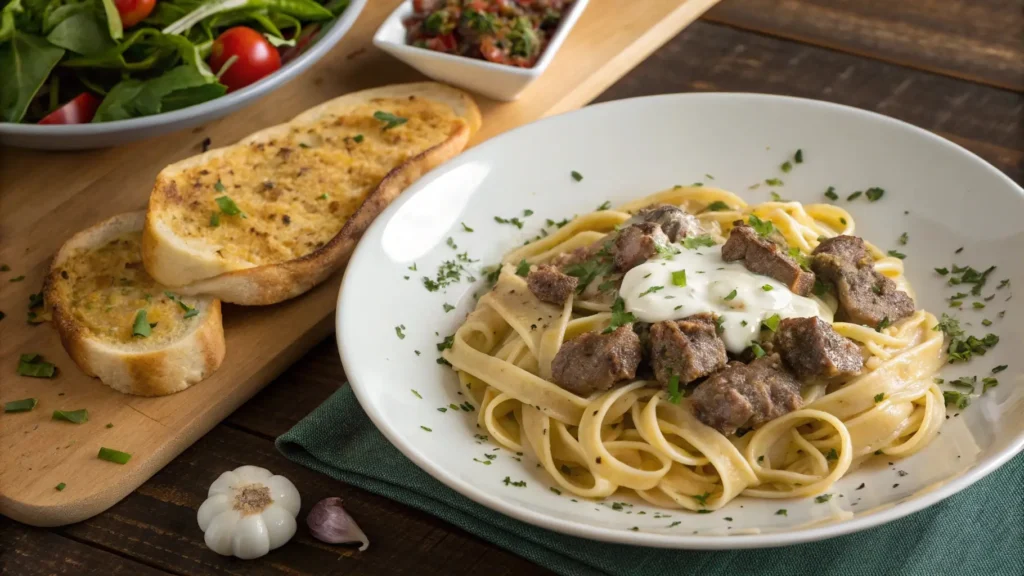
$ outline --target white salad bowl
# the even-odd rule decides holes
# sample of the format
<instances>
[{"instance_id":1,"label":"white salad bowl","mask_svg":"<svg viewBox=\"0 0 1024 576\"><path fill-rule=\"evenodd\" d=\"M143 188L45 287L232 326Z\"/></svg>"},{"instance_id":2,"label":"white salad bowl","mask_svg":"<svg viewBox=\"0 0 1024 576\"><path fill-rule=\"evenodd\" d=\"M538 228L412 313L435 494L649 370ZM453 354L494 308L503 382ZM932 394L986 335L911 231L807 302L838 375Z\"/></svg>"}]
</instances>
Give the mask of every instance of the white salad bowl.
<instances>
[{"instance_id":1,"label":"white salad bowl","mask_svg":"<svg viewBox=\"0 0 1024 576\"><path fill-rule=\"evenodd\" d=\"M52 125L0 123L0 145L47 150L78 150L116 146L175 131L187 129L222 117L252 103L284 85L312 66L331 50L351 28L366 4L367 0L351 0L350 4L317 41L311 44L304 52L272 74L242 89L203 103L166 113L108 122L66 125Z\"/></svg>"},{"instance_id":2,"label":"white salad bowl","mask_svg":"<svg viewBox=\"0 0 1024 576\"><path fill-rule=\"evenodd\" d=\"M911 125L869 112L822 102L764 95L688 94L634 99L597 105L530 124L483 143L428 174L397 199L369 228L350 261L338 302L337 337L344 366L358 401L381 432L413 462L446 485L478 503L525 522L567 534L613 542L674 548L719 549L789 545L851 533L890 521L939 502L984 477L1024 449L1024 365L1016 355L1024 344L1024 299L1008 297L1024 280L1024 236L1018 218L1024 211L1024 191L1001 172L959 146ZM1006 363L998 384L943 424L940 435L920 452L901 460L874 458L833 485L828 503L815 503L815 499L763 500L741 497L709 515L666 510L679 524L659 519L656 508L637 499L612 496L634 505L626 510L549 490L554 483L529 452L521 457L477 436L476 412L438 408L464 404L455 373L438 362L438 343L458 327L488 287L481 269L538 234L546 223L592 211L607 201L617 204L677 185L697 182L733 191L750 203L768 202L770 190L803 203L828 202L823 193L832 185L841 197L836 202L855 217L858 234L882 248L905 252L906 275L916 291L919 306L937 315L950 311L948 297L956 290L932 269L953 264L997 268L986 290L997 294L984 310L953 310L970 333L993 332L1002 340L985 355L940 370L946 380L969 374L988 375L992 368ZM461 281L431 293L421 279L435 277L442 262L457 260L459 253L471 260ZM846 200L848 193L877 186L886 189L880 201ZM801 149L803 161L783 175L779 166ZM782 177L782 187L765 186L765 179ZM519 217L523 228L495 221ZM510 488L505 478L526 483ZM1011 284L996 291L1002 278Z\"/></svg>"},{"instance_id":3,"label":"white salad bowl","mask_svg":"<svg viewBox=\"0 0 1024 576\"><path fill-rule=\"evenodd\" d=\"M406 30L402 22L413 14L412 1L404 2L385 20L373 38L374 45L416 69L430 78L466 89L496 100L513 101L535 80L543 74L587 5L589 0L576 0L563 19L541 56L532 68L523 68L434 51L409 45L406 41Z\"/></svg>"}]
</instances>

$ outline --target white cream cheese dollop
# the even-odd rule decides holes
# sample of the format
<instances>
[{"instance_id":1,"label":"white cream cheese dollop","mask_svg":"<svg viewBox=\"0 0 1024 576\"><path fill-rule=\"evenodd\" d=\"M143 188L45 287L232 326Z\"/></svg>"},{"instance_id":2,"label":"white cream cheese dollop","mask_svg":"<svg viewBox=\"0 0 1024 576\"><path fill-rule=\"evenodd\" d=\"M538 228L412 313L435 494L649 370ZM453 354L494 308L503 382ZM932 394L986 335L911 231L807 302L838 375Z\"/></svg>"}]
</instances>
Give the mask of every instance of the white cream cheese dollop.
<instances>
[{"instance_id":1,"label":"white cream cheese dollop","mask_svg":"<svg viewBox=\"0 0 1024 576\"><path fill-rule=\"evenodd\" d=\"M769 277L748 271L741 262L726 262L721 259L721 245L688 249L678 244L673 244L680 252L670 258L656 257L630 270L623 279L619 292L626 310L645 323L676 320L700 313L715 313L722 318L722 338L729 352L740 353L759 337L761 322L777 314L780 319L817 316L831 323L833 318L832 311L821 301L792 293L786 285ZM685 270L685 287L673 283L673 273Z\"/></svg>"}]
</instances>

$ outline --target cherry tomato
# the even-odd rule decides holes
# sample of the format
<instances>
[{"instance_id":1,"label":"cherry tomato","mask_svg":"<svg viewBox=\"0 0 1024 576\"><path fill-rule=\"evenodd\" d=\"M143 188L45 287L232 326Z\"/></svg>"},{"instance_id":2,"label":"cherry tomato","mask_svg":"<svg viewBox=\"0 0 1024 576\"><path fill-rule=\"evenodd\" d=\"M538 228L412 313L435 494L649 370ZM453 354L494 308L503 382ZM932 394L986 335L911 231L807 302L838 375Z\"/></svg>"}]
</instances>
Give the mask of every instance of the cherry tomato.
<instances>
[{"instance_id":1,"label":"cherry tomato","mask_svg":"<svg viewBox=\"0 0 1024 576\"><path fill-rule=\"evenodd\" d=\"M281 66L281 59L277 50L259 32L247 27L234 27L223 32L214 42L211 50L210 65L213 71L218 72L233 56L238 57L220 77L220 82L226 86L230 92L243 88L278 70Z\"/></svg>"},{"instance_id":2,"label":"cherry tomato","mask_svg":"<svg viewBox=\"0 0 1024 576\"><path fill-rule=\"evenodd\" d=\"M80 94L62 106L53 111L38 122L40 124L50 125L67 124L82 124L91 122L101 102L100 98L88 92Z\"/></svg>"},{"instance_id":3,"label":"cherry tomato","mask_svg":"<svg viewBox=\"0 0 1024 576\"><path fill-rule=\"evenodd\" d=\"M497 44L493 37L487 36L480 41L480 51L483 58L489 61L501 64L507 64L509 61L508 57L504 51Z\"/></svg>"},{"instance_id":4,"label":"cherry tomato","mask_svg":"<svg viewBox=\"0 0 1024 576\"><path fill-rule=\"evenodd\" d=\"M457 42L453 34L446 34L446 35L430 38L425 38L426 48L436 51L450 53L455 53L457 48Z\"/></svg>"},{"instance_id":5,"label":"cherry tomato","mask_svg":"<svg viewBox=\"0 0 1024 576\"><path fill-rule=\"evenodd\" d=\"M156 0L113 0L119 14L124 28L128 28L138 23L148 17L155 7Z\"/></svg>"}]
</instances>

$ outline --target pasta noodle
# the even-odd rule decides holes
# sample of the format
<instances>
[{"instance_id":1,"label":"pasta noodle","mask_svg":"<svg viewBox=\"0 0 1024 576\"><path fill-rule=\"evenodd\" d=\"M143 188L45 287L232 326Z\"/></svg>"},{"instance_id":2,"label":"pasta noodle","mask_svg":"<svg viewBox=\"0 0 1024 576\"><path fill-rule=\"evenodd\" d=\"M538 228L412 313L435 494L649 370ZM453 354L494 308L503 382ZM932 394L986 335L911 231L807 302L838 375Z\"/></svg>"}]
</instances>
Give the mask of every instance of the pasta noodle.
<instances>
[{"instance_id":1,"label":"pasta noodle","mask_svg":"<svg viewBox=\"0 0 1024 576\"><path fill-rule=\"evenodd\" d=\"M837 206L780 201L749 205L733 193L708 187L677 187L613 208L579 216L552 234L508 253L494 289L485 295L454 336L453 346L442 355L456 370L464 393L480 406L478 423L496 442L513 451L531 451L560 488L580 497L601 499L626 489L658 507L694 510L718 510L740 495L757 498L785 498L818 496L875 453L904 457L919 451L935 437L945 418L945 404L933 376L945 360L936 317L922 310L890 326L880 329L836 321L833 330L858 344L865 359L863 371L856 376L828 384L810 383L804 387L804 406L775 419L742 436L725 436L693 415L688 397L675 404L656 381L635 380L583 398L551 382L552 362L563 343L585 332L604 330L612 321L611 302L599 295L582 294L560 307L538 300L515 270L518 263L540 264L575 249L591 245L646 206L669 203L696 215L704 229L721 244L736 221L754 216L772 223L789 245L809 254L822 239L856 231L852 216ZM867 244L876 269L913 297L903 273L903 262ZM829 294L821 304L834 312L838 302Z\"/></svg>"}]
</instances>

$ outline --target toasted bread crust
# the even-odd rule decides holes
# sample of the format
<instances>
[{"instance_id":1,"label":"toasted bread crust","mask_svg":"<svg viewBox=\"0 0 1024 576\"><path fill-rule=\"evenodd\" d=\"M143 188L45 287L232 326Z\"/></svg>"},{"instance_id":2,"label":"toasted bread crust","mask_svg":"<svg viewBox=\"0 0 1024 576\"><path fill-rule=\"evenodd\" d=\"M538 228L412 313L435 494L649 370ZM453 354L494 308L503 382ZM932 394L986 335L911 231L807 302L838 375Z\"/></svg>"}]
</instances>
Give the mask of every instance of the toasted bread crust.
<instances>
[{"instance_id":1,"label":"toasted bread crust","mask_svg":"<svg viewBox=\"0 0 1024 576\"><path fill-rule=\"evenodd\" d=\"M213 150L170 166L158 175L153 195L160 201L151 201L143 236L143 260L151 276L166 284L174 285L177 292L190 295L211 295L227 302L245 305L269 305L298 296L325 280L346 263L358 241L369 225L398 194L425 173L458 154L480 126L481 117L474 101L466 94L443 85L426 82L382 87L347 95L304 112L289 123L258 132L241 141L238 146L267 141L288 133L291 124L311 122L355 104L378 98L402 98L412 96L438 101L450 107L465 122L454 128L444 141L410 158L391 170L367 196L334 237L311 253L287 261L238 269L237 263L229 263L178 238L154 211L164 199L172 199L177 190L172 176L223 155L226 149Z\"/></svg>"},{"instance_id":2,"label":"toasted bread crust","mask_svg":"<svg viewBox=\"0 0 1024 576\"><path fill-rule=\"evenodd\" d=\"M77 365L89 376L98 377L103 383L120 392L145 396L159 396L181 391L209 376L220 366L226 353L220 302L214 299L206 299L198 307L201 313L194 319L198 324L183 337L159 348L142 348L134 349L130 346L120 346L99 340L76 320L72 307L58 287L63 263L78 250L98 247L120 234L141 229L144 219L144 212L118 215L78 233L66 242L57 253L44 285L45 300L52 310L52 321L67 352Z\"/></svg>"}]
</instances>

